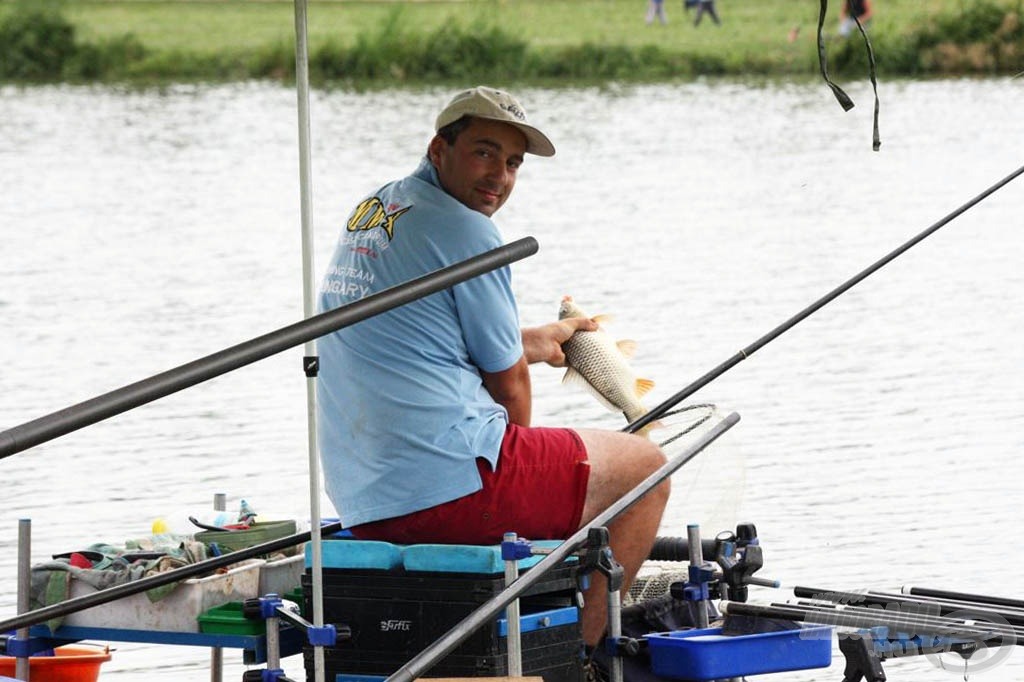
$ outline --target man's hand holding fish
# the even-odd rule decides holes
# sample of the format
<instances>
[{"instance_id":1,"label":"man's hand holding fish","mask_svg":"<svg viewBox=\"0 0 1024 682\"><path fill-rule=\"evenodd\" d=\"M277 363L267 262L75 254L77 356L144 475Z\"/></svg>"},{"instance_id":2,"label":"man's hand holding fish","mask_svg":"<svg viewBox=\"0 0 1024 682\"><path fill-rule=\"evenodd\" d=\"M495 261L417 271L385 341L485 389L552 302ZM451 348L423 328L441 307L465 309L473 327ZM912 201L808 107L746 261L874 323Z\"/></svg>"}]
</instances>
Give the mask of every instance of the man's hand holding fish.
<instances>
[{"instance_id":1,"label":"man's hand holding fish","mask_svg":"<svg viewBox=\"0 0 1024 682\"><path fill-rule=\"evenodd\" d=\"M564 319L537 327L522 329L524 353L529 363L544 362L554 367L567 367L567 360L562 346L578 331L596 331L599 327L598 322L586 317L575 317Z\"/></svg>"}]
</instances>

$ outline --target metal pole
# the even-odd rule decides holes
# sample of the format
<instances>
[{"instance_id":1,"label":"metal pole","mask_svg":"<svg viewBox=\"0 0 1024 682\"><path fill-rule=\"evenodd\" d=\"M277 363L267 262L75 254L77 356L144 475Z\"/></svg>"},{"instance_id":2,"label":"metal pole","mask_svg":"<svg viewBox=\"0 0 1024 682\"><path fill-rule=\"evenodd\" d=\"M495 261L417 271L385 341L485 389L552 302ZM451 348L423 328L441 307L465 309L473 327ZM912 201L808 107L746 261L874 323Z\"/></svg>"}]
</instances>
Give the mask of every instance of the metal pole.
<instances>
[{"instance_id":1,"label":"metal pole","mask_svg":"<svg viewBox=\"0 0 1024 682\"><path fill-rule=\"evenodd\" d=\"M211 682L222 682L223 678L223 649L219 647L211 647ZM216 511L226 511L226 493L214 493L213 508Z\"/></svg>"},{"instance_id":2,"label":"metal pole","mask_svg":"<svg viewBox=\"0 0 1024 682\"><path fill-rule=\"evenodd\" d=\"M539 249L534 237L526 237L519 240L366 297L357 302L328 311L172 369L4 431L0 433L0 459L234 370L282 351L452 286L461 282L532 255Z\"/></svg>"},{"instance_id":3,"label":"metal pole","mask_svg":"<svg viewBox=\"0 0 1024 682\"><path fill-rule=\"evenodd\" d=\"M512 677L518 677L522 675L522 655L520 609L520 603L518 599L514 599L506 608L508 673ZM518 561L515 557L505 560L505 576L506 588L512 585L519 578ZM504 536L504 542L514 544L517 540L517 533L508 531Z\"/></svg>"},{"instance_id":4,"label":"metal pole","mask_svg":"<svg viewBox=\"0 0 1024 682\"><path fill-rule=\"evenodd\" d=\"M19 614L27 613L30 608L31 580L30 550L31 544L31 519L19 519L18 550L17 560L18 564L18 579L17 606ZM18 657L15 662L15 677L20 680L30 680L30 658ZM17 639L27 641L30 635L28 626L17 630Z\"/></svg>"},{"instance_id":5,"label":"metal pole","mask_svg":"<svg viewBox=\"0 0 1024 682\"><path fill-rule=\"evenodd\" d=\"M700 570L704 568L704 559L700 533L698 524L690 524L687 526L690 572L691 581L700 574ZM707 610L707 603L703 598L695 601L697 622L698 627L702 629L709 627L709 618ZM697 587L702 589L706 585L703 583Z\"/></svg>"},{"instance_id":6,"label":"metal pole","mask_svg":"<svg viewBox=\"0 0 1024 682\"><path fill-rule=\"evenodd\" d=\"M309 94L309 68L307 30L307 0L295 0L296 66L296 81L299 149L300 193L302 246L303 301L304 319L310 319L315 313L314 290L314 253L312 233L312 193ZM320 530L320 472L317 441L316 378L318 366L316 339L308 339L304 346L304 366L306 377L308 476L311 531L312 592L313 626L322 627L324 620L321 535ZM325 659L322 645L313 648L315 682L325 682Z\"/></svg>"},{"instance_id":7,"label":"metal pole","mask_svg":"<svg viewBox=\"0 0 1024 682\"><path fill-rule=\"evenodd\" d=\"M618 643L622 635L621 600L621 589L609 589L607 595L608 636L610 640ZM622 656L618 654L610 657L610 682L623 682L624 676L624 668Z\"/></svg>"},{"instance_id":8,"label":"metal pole","mask_svg":"<svg viewBox=\"0 0 1024 682\"><path fill-rule=\"evenodd\" d=\"M738 422L741 417L735 412L727 416L699 438L696 442L656 471L557 547L546 557L524 574L510 586L486 602L428 647L387 678L386 682L411 682L419 677L479 628L492 621L499 612L515 599L519 597L550 570L557 566L586 543L589 532L592 528L604 526L628 509L651 490Z\"/></svg>"}]
</instances>

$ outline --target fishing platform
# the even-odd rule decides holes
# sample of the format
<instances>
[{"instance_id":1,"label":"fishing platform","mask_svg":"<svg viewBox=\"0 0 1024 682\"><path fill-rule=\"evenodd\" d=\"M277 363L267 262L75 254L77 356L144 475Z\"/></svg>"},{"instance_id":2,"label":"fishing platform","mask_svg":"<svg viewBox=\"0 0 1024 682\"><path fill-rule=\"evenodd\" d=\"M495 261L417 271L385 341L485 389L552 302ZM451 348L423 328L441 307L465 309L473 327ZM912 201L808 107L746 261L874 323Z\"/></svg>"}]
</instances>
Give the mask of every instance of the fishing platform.
<instances>
[{"instance_id":1,"label":"fishing platform","mask_svg":"<svg viewBox=\"0 0 1024 682\"><path fill-rule=\"evenodd\" d=\"M596 525L575 541L529 541L509 532L501 545L404 545L356 539L330 522L322 538L324 626L316 627L306 619L314 610L312 544L299 533L252 545L242 540L216 561L231 561L226 571L178 582L165 599L151 602L144 594L150 577L126 585L134 594L69 612L55 628L39 621L24 635L1 636L0 681L14 660L50 661L51 666L83 664L73 658L40 656L84 641L139 642L241 650L245 664L266 667L249 669L244 681L289 681L280 667L281 658L302 655L308 681L316 679L315 651L323 651L325 679L335 682L381 682L401 679L530 677L544 682L722 680L831 667L836 646L843 657L843 681L885 682L884 663L890 659L955 654L967 663L974 656L1002 657L1024 635L1024 601L915 587L900 593L795 587L791 602L749 603L750 586L778 588L779 582L754 575L764 566L764 550L753 524L745 523L705 540L694 523L685 537L659 537L650 555L650 567L626 595L621 594L622 572L610 551L606 528ZM595 652L583 645L580 620L581 593L596 572L608 578L608 634ZM93 662L81 677L31 667L33 680L97 680L100 665ZM82 584L63 605L98 602L103 594ZM261 560L283 545L301 546L303 551L275 561ZM109 645L92 658L109 661ZM213 659L210 679L221 679Z\"/></svg>"}]
</instances>

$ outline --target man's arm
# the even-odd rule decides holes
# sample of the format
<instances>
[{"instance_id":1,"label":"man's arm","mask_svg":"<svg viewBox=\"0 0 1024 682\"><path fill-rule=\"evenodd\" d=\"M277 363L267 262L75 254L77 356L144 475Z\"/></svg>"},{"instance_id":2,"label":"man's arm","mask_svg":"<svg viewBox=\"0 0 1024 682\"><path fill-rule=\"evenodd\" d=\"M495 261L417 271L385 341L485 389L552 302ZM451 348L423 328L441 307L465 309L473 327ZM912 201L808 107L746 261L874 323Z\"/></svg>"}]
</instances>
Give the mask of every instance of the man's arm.
<instances>
[{"instance_id":1,"label":"man's arm","mask_svg":"<svg viewBox=\"0 0 1024 682\"><path fill-rule=\"evenodd\" d=\"M587 318L568 318L538 327L522 329L524 355L509 369L497 373L480 372L485 387L494 399L508 411L510 422L522 426L530 426L532 403L532 392L528 364L544 361L555 367L565 366L565 357L561 346L576 330L593 331L598 328L597 323Z\"/></svg>"},{"instance_id":2,"label":"man's arm","mask_svg":"<svg viewBox=\"0 0 1024 682\"><path fill-rule=\"evenodd\" d=\"M530 375L525 354L509 369L494 373L480 371L484 386L494 400L503 406L508 412L510 423L528 427L531 420L532 398Z\"/></svg>"}]
</instances>

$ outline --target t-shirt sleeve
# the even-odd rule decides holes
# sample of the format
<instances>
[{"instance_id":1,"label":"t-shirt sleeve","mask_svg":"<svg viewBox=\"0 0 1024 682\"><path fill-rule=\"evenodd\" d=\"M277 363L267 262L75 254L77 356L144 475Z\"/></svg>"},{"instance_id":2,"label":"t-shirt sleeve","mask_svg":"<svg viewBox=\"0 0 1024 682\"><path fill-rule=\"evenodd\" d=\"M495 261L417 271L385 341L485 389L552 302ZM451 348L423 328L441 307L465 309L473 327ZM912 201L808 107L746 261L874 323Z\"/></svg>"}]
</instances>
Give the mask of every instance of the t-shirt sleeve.
<instances>
[{"instance_id":1,"label":"t-shirt sleeve","mask_svg":"<svg viewBox=\"0 0 1024 682\"><path fill-rule=\"evenodd\" d=\"M459 321L471 361L483 371L491 373L503 371L514 365L523 354L522 340L517 306L512 292L510 267L506 265L455 286L453 290ZM500 236L488 219L486 223L491 229L475 229L472 251L474 255L496 248L501 245Z\"/></svg>"}]
</instances>

